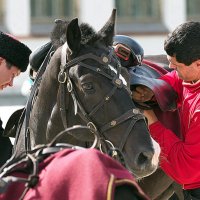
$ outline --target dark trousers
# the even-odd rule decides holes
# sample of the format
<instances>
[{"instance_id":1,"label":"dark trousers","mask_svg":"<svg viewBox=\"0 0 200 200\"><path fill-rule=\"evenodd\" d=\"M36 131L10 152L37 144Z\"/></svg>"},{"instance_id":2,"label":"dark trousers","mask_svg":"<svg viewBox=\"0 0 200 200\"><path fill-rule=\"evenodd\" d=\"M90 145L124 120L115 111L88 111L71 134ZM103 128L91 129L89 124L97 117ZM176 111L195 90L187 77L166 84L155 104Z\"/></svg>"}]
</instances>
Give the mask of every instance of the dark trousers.
<instances>
[{"instance_id":1,"label":"dark trousers","mask_svg":"<svg viewBox=\"0 0 200 200\"><path fill-rule=\"evenodd\" d=\"M13 147L11 142L9 138L7 137L3 137L3 132L4 130L2 126L2 121L0 118L0 167L11 157L12 153L12 149Z\"/></svg>"},{"instance_id":2,"label":"dark trousers","mask_svg":"<svg viewBox=\"0 0 200 200\"><path fill-rule=\"evenodd\" d=\"M184 200L200 200L200 188L196 188L198 189L187 190L183 190L184 196Z\"/></svg>"},{"instance_id":3,"label":"dark trousers","mask_svg":"<svg viewBox=\"0 0 200 200\"><path fill-rule=\"evenodd\" d=\"M9 138L0 136L0 167L11 157L12 153L12 144Z\"/></svg>"}]
</instances>

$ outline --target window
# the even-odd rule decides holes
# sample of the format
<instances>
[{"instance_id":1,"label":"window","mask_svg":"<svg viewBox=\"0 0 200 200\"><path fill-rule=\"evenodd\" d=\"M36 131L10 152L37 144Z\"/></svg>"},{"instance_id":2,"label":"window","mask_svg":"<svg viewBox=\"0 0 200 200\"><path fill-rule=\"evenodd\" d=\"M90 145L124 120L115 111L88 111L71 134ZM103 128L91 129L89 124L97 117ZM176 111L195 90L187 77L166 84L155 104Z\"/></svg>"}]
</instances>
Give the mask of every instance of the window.
<instances>
[{"instance_id":1,"label":"window","mask_svg":"<svg viewBox=\"0 0 200 200\"><path fill-rule=\"evenodd\" d=\"M72 18L75 14L75 4L73 0L41 0L31 0L31 13L32 21L36 23L50 22L55 19L58 18Z\"/></svg>"},{"instance_id":2,"label":"window","mask_svg":"<svg viewBox=\"0 0 200 200\"><path fill-rule=\"evenodd\" d=\"M74 0L31 0L31 20L32 26L31 24L32 31L31 29L32 34L47 34L52 31L52 27L54 24L54 20L57 19L65 19L69 20L75 17L76 15L76 1Z\"/></svg>"},{"instance_id":3,"label":"window","mask_svg":"<svg viewBox=\"0 0 200 200\"><path fill-rule=\"evenodd\" d=\"M117 9L117 21L119 25L117 28L120 32L130 32L131 30L135 32L146 32L165 31L164 27L161 23L161 1L159 0L115 0L115 4Z\"/></svg>"},{"instance_id":4,"label":"window","mask_svg":"<svg viewBox=\"0 0 200 200\"><path fill-rule=\"evenodd\" d=\"M135 22L140 23L155 22L159 22L160 20L160 1L158 0L116 0L116 4L118 16L120 21L123 22L130 22L134 23Z\"/></svg>"},{"instance_id":5,"label":"window","mask_svg":"<svg viewBox=\"0 0 200 200\"><path fill-rule=\"evenodd\" d=\"M200 4L199 0L187 0L187 20L189 20L200 21L200 11L199 13L200 9Z\"/></svg>"},{"instance_id":6,"label":"window","mask_svg":"<svg viewBox=\"0 0 200 200\"><path fill-rule=\"evenodd\" d=\"M3 0L0 0L0 23L2 26L3 20L4 8L3 9L4 4L3 6Z\"/></svg>"}]
</instances>

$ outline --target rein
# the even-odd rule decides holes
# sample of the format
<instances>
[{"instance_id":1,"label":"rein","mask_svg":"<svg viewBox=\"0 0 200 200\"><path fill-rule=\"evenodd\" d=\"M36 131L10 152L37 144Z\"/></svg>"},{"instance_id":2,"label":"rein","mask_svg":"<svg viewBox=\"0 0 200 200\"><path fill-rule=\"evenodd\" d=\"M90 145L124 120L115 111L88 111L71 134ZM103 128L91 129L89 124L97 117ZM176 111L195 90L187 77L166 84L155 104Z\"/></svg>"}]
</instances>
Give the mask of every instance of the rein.
<instances>
[{"instance_id":1,"label":"rein","mask_svg":"<svg viewBox=\"0 0 200 200\"><path fill-rule=\"evenodd\" d=\"M113 149L114 145L109 141L105 138L104 132L128 120L132 120L121 142L119 147L117 151L112 152L112 157L116 157L119 156L119 152L123 153L122 151L130 133L135 124L139 120L146 120L138 108L131 109L129 110L118 118L112 120L106 124L101 127L97 127L95 123L91 118L104 104L112 98L117 89L124 89L130 93L131 93L128 87L124 85L121 79L119 78L121 73L121 64L117 57L112 52L108 55L97 56L91 53L83 55L72 60L68 62L66 62L67 55L66 54L67 45L65 44L63 47L61 57L61 62L60 71L58 76L58 80L60 83L61 88L60 103L60 108L62 121L65 128L67 128L66 110L66 106L65 102L64 95L66 95L66 90L68 90L68 93L71 94L74 104L75 114L78 114L85 122L89 128L91 132L95 132L99 139L102 151L106 151L107 155L111 148ZM80 100L77 94L74 86L70 78L69 73L69 69L78 64L79 64L83 67L93 71L109 79L113 85L113 87L109 93L100 101L90 113L87 113L83 105L81 105ZM109 74L105 73L104 69L111 69L112 66L110 64L111 60L109 56L113 56L113 57L117 63L117 67L115 75L113 76ZM91 59L99 63L103 69L100 67L95 68L83 62L83 60Z\"/></svg>"},{"instance_id":2,"label":"rein","mask_svg":"<svg viewBox=\"0 0 200 200\"><path fill-rule=\"evenodd\" d=\"M54 52L54 48L52 45L48 52L44 60L39 69L37 74L33 85L31 89L31 93L30 93L28 101L26 106L25 121L25 149L27 153L30 149L31 151L30 139L29 124L30 114L32 106L33 100L37 94L37 91L41 81L42 76L46 69L46 67L50 60L52 55Z\"/></svg>"}]
</instances>

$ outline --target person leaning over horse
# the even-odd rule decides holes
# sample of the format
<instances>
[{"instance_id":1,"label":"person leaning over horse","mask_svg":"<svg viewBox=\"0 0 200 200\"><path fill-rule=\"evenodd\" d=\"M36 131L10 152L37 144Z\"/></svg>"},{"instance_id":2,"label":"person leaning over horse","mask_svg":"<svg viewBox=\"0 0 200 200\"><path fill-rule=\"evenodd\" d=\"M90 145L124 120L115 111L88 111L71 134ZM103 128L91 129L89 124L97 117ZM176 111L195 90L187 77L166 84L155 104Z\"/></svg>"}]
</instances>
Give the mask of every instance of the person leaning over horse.
<instances>
[{"instance_id":1,"label":"person leaning over horse","mask_svg":"<svg viewBox=\"0 0 200 200\"><path fill-rule=\"evenodd\" d=\"M12 87L14 78L16 77L22 72L26 71L29 61L29 56L31 52L31 51L26 45L22 43L12 36L4 33L0 31L0 91L9 86ZM12 145L9 138L3 137L3 132L4 130L2 126L2 121L0 118L0 166L2 166L12 154Z\"/></svg>"},{"instance_id":2,"label":"person leaning over horse","mask_svg":"<svg viewBox=\"0 0 200 200\"><path fill-rule=\"evenodd\" d=\"M175 70L161 77L161 79L165 81L171 85L177 93L178 96L177 101L177 105L179 106L181 123L181 133L182 139L180 139L171 131L164 126L157 118L152 110L145 110L144 113L147 118L150 131L153 138L160 144L162 151L162 155L161 166L164 171L177 182L183 186L185 199L191 199L193 200L200 199L200 142L200 66L200 22L194 22L186 22L180 25L169 35L165 41L164 46L169 62L169 67ZM135 93L133 90L133 99L137 102L145 102L152 98L153 92L146 87L137 87Z\"/></svg>"}]
</instances>

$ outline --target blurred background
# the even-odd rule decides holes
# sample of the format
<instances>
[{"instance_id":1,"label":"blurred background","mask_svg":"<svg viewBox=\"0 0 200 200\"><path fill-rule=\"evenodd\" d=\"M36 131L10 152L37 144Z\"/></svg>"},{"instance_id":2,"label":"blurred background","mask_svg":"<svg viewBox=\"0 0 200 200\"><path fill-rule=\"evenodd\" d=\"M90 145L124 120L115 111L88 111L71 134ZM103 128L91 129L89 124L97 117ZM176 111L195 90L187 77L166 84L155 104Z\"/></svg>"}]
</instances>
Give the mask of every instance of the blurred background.
<instances>
[{"instance_id":1,"label":"blurred background","mask_svg":"<svg viewBox=\"0 0 200 200\"><path fill-rule=\"evenodd\" d=\"M0 0L0 30L12 34L34 51L35 49L49 41L49 36L54 25L54 20L59 18L69 20L78 17L80 23L82 22L86 22L93 26L97 30L101 28L107 20L110 15L113 8L117 8L116 34L123 34L131 36L137 40L143 47L146 55L153 54L161 54L165 53L163 49L163 43L166 35L178 25L186 21L191 20L200 21L200 5L199 0L116 0ZM27 71L16 79L12 88L7 88L3 91L0 91L0 117L2 118L4 126L11 114L17 109L25 105L29 92L30 84Z\"/></svg>"}]
</instances>

